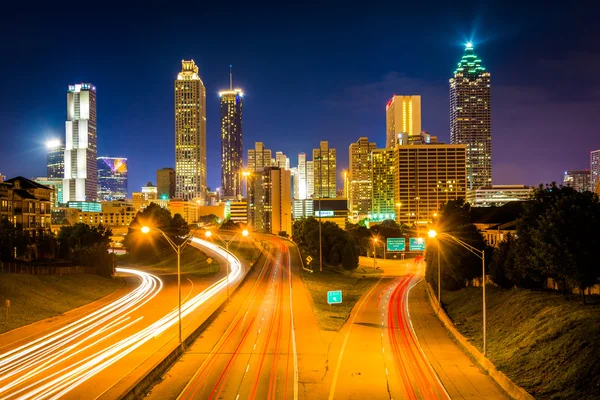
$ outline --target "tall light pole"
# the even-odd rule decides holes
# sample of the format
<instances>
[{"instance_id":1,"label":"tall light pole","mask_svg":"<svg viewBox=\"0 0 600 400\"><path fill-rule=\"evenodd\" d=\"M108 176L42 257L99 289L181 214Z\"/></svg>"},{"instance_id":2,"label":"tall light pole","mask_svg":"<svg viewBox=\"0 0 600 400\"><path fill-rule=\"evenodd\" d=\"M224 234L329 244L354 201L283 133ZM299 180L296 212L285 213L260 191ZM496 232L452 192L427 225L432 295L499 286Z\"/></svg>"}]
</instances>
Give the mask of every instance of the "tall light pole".
<instances>
[{"instance_id":1,"label":"tall light pole","mask_svg":"<svg viewBox=\"0 0 600 400\"><path fill-rule=\"evenodd\" d=\"M485 251L476 248L453 236L447 233L438 233L434 230L430 230L428 234L432 238L439 236L447 237L451 239L475 255L482 260L482 277L483 299L483 355L486 356L487 343L486 334L486 289L485 260ZM437 241L438 245L438 297L439 295L439 269L439 262L440 242L438 237Z\"/></svg>"},{"instance_id":2,"label":"tall light pole","mask_svg":"<svg viewBox=\"0 0 600 400\"><path fill-rule=\"evenodd\" d=\"M248 196L248 176L252 175L250 171L242 171L242 175L245 179L246 187L246 200Z\"/></svg>"},{"instance_id":3,"label":"tall light pole","mask_svg":"<svg viewBox=\"0 0 600 400\"><path fill-rule=\"evenodd\" d=\"M324 271L323 270L322 244L322 220L321 201L323 189L322 184L322 157L320 154L317 158L319 161L319 196L318 200L319 210L319 248L320 268L320 272ZM318 152L321 152L320 148Z\"/></svg>"},{"instance_id":4,"label":"tall light pole","mask_svg":"<svg viewBox=\"0 0 600 400\"><path fill-rule=\"evenodd\" d=\"M238 231L231 239L227 240L223 239L219 234L215 233L213 234L220 240L225 244L227 256L226 257L226 285L227 299L229 300L230 297L229 292L229 244L241 233L246 238L249 234L248 230L244 230L242 231ZM205 236L208 238L212 237L213 233L209 230L205 231Z\"/></svg>"},{"instance_id":5,"label":"tall light pole","mask_svg":"<svg viewBox=\"0 0 600 400\"><path fill-rule=\"evenodd\" d=\"M180 346L182 343L182 333L181 310L181 284L180 261L180 256L182 251L189 242L192 237L193 237L193 233L187 235L182 243L178 245L171 239L161 230L157 228L151 228L147 226L143 226L140 231L144 234L148 234L152 231L160 232L176 253L177 255L177 271L178 293L178 316L179 340Z\"/></svg>"},{"instance_id":6,"label":"tall light pole","mask_svg":"<svg viewBox=\"0 0 600 400\"><path fill-rule=\"evenodd\" d=\"M441 306L441 271L440 260L441 246L439 240L437 240L437 275L438 275L437 280L437 287L438 285L437 291L438 309L438 313L439 313ZM437 236L437 232L434 230L430 230L428 233L429 237L433 239Z\"/></svg>"},{"instance_id":7,"label":"tall light pole","mask_svg":"<svg viewBox=\"0 0 600 400\"><path fill-rule=\"evenodd\" d=\"M373 239L373 261L374 269L377 269L376 260L376 245L378 241L378 239L379 238L375 237Z\"/></svg>"}]
</instances>

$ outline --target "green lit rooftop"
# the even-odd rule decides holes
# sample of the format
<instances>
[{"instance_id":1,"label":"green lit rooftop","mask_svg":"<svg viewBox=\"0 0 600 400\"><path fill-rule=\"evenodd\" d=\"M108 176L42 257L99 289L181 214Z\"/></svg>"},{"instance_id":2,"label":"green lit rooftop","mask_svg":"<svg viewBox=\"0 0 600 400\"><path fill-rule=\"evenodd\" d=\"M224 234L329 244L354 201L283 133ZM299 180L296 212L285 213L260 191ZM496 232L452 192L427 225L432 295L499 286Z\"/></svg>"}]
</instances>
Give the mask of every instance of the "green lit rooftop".
<instances>
[{"instance_id":1,"label":"green lit rooftop","mask_svg":"<svg viewBox=\"0 0 600 400\"><path fill-rule=\"evenodd\" d=\"M486 71L485 67L482 66L482 61L475 55L474 51L474 47L472 43L468 42L465 46L465 51L462 58L458 64L454 74L461 73L471 75L475 75L480 74Z\"/></svg>"}]
</instances>

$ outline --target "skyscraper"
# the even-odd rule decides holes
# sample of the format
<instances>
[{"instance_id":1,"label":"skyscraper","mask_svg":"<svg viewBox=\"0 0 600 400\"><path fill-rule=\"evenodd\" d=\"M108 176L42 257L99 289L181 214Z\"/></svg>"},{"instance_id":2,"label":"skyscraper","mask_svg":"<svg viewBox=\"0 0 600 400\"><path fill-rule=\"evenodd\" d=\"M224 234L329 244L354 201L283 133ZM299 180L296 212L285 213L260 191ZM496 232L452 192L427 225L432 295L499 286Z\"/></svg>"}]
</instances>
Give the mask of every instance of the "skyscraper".
<instances>
[{"instance_id":1,"label":"skyscraper","mask_svg":"<svg viewBox=\"0 0 600 400\"><path fill-rule=\"evenodd\" d=\"M314 186L314 161L306 161L306 180L307 194L306 198L313 198L315 189Z\"/></svg>"},{"instance_id":2,"label":"skyscraper","mask_svg":"<svg viewBox=\"0 0 600 400\"><path fill-rule=\"evenodd\" d=\"M176 187L176 177L175 170L171 168L163 168L156 171L156 176L158 196L161 199L170 199L175 197Z\"/></svg>"},{"instance_id":3,"label":"skyscraper","mask_svg":"<svg viewBox=\"0 0 600 400\"><path fill-rule=\"evenodd\" d=\"M365 137L360 137L356 143L351 143L349 147L350 180L348 198L350 215L357 217L366 216L371 209L372 183L372 174L371 152L376 149L376 142L371 142Z\"/></svg>"},{"instance_id":4,"label":"skyscraper","mask_svg":"<svg viewBox=\"0 0 600 400\"><path fill-rule=\"evenodd\" d=\"M386 107L386 148L395 148L398 134L402 133L410 135L415 135L421 133L421 96L417 95L394 95L388 103Z\"/></svg>"},{"instance_id":5,"label":"skyscraper","mask_svg":"<svg viewBox=\"0 0 600 400\"><path fill-rule=\"evenodd\" d=\"M284 231L291 235L292 223L292 212L291 183L290 181L291 175L289 170L276 167L269 167L264 170L262 181L264 195L262 201L264 202L263 213L258 217L263 219L262 230L267 233L277 234Z\"/></svg>"},{"instance_id":6,"label":"skyscraper","mask_svg":"<svg viewBox=\"0 0 600 400\"><path fill-rule=\"evenodd\" d=\"M97 160L98 182L98 201L109 201L127 198L127 158L103 157L98 157Z\"/></svg>"},{"instance_id":7,"label":"skyscraper","mask_svg":"<svg viewBox=\"0 0 600 400\"><path fill-rule=\"evenodd\" d=\"M319 149L313 149L314 186L314 198L336 198L337 195L336 190L336 149L330 149L327 141L321 141Z\"/></svg>"},{"instance_id":8,"label":"skyscraper","mask_svg":"<svg viewBox=\"0 0 600 400\"><path fill-rule=\"evenodd\" d=\"M374 221L381 221L389 219L396 219L396 213L400 207L395 205L395 172L394 157L396 149L376 149L371 152L372 164L371 170L372 190L372 194L370 214L370 219Z\"/></svg>"},{"instance_id":9,"label":"skyscraper","mask_svg":"<svg viewBox=\"0 0 600 400\"><path fill-rule=\"evenodd\" d=\"M290 167L290 161L288 157L282 152L281 151L277 151L275 157L275 159L274 166L278 167L282 169L289 169Z\"/></svg>"},{"instance_id":10,"label":"skyscraper","mask_svg":"<svg viewBox=\"0 0 600 400\"><path fill-rule=\"evenodd\" d=\"M564 172L563 183L564 185L569 186L576 190L580 192L590 190L590 171L586 170L569 170Z\"/></svg>"},{"instance_id":11,"label":"skyscraper","mask_svg":"<svg viewBox=\"0 0 600 400\"><path fill-rule=\"evenodd\" d=\"M89 83L69 85L67 96L67 110L66 135L64 157L63 199L65 203L71 201L95 201L97 197L97 136L96 125L97 121L96 110L96 87Z\"/></svg>"},{"instance_id":12,"label":"skyscraper","mask_svg":"<svg viewBox=\"0 0 600 400\"><path fill-rule=\"evenodd\" d=\"M47 151L47 178L54 179L59 179L62 181L64 178L64 153L65 147L62 140L54 139L50 140L46 143Z\"/></svg>"},{"instance_id":13,"label":"skyscraper","mask_svg":"<svg viewBox=\"0 0 600 400\"><path fill-rule=\"evenodd\" d=\"M298 180L298 195L297 199L307 199L307 180L306 153L298 153L298 172L297 170L298 177L297 182Z\"/></svg>"},{"instance_id":14,"label":"skyscraper","mask_svg":"<svg viewBox=\"0 0 600 400\"><path fill-rule=\"evenodd\" d=\"M176 171L176 197L185 200L197 199L204 205L206 196L206 90L198 74L198 68L193 60L187 61L182 59L182 69L178 74L174 83L175 95L175 149Z\"/></svg>"},{"instance_id":15,"label":"skyscraper","mask_svg":"<svg viewBox=\"0 0 600 400\"><path fill-rule=\"evenodd\" d=\"M241 89L233 89L232 80L232 75L230 70L229 90L219 92L220 100L221 124L221 185L222 193L225 198L235 198L242 195L242 175L241 177L243 162L242 137L242 101L243 93Z\"/></svg>"},{"instance_id":16,"label":"skyscraper","mask_svg":"<svg viewBox=\"0 0 600 400\"><path fill-rule=\"evenodd\" d=\"M597 188L598 184L600 181L600 149L598 150L591 151L590 156L590 191L598 193Z\"/></svg>"},{"instance_id":17,"label":"skyscraper","mask_svg":"<svg viewBox=\"0 0 600 400\"><path fill-rule=\"evenodd\" d=\"M454 73L454 77L450 79L450 136L452 144L466 144L468 185L467 191L492 184L492 155L491 132L491 103L490 74L482 65L482 61L475 55L472 43L467 43L464 54Z\"/></svg>"},{"instance_id":18,"label":"skyscraper","mask_svg":"<svg viewBox=\"0 0 600 400\"><path fill-rule=\"evenodd\" d=\"M250 174L247 180L247 193L248 215L248 222L253 230L261 231L265 231L265 219L264 217L266 201L263 183L266 177L263 172L272 165L271 150L265 148L263 142L256 142L254 149L248 149L248 165L247 169Z\"/></svg>"},{"instance_id":19,"label":"skyscraper","mask_svg":"<svg viewBox=\"0 0 600 400\"><path fill-rule=\"evenodd\" d=\"M265 167L271 167L271 155L272 153L270 149L265 149L264 143L260 142L255 142L255 149L248 149L248 170L251 172L263 171Z\"/></svg>"}]
</instances>

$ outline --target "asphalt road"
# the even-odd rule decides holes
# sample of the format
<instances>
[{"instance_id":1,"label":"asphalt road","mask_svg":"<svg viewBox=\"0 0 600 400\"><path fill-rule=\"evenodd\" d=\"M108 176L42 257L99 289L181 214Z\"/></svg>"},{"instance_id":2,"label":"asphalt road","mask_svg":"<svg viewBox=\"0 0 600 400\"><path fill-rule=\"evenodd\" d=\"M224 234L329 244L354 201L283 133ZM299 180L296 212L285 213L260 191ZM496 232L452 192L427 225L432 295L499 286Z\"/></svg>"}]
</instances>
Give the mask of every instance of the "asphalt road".
<instances>
[{"instance_id":1,"label":"asphalt road","mask_svg":"<svg viewBox=\"0 0 600 400\"><path fill-rule=\"evenodd\" d=\"M442 399L450 398L424 355L412 327L407 305L409 289L420 272L421 267L409 261L401 264L396 272L398 276L382 276L379 282L357 304L358 308L350 317L350 325L346 333L333 375L329 398L346 399Z\"/></svg>"},{"instance_id":2,"label":"asphalt road","mask_svg":"<svg viewBox=\"0 0 600 400\"><path fill-rule=\"evenodd\" d=\"M126 269L119 272L125 279L130 292L87 314L54 326L52 330L48 330L0 345L0 399L27 399L54 398L93 399L106 394L118 387L123 390L150 366L147 361L158 352L163 352L178 344L177 303L177 276L173 274L156 276L143 271ZM217 306L225 297L225 272L221 272L213 276L193 279L182 277L182 309L184 332L191 330L205 318L205 310ZM225 261L222 250L209 243L193 243L211 256ZM230 284L234 285L244 276L240 266L231 268ZM117 397L113 394L107 397Z\"/></svg>"},{"instance_id":3,"label":"asphalt road","mask_svg":"<svg viewBox=\"0 0 600 400\"><path fill-rule=\"evenodd\" d=\"M278 399L293 398L297 390L297 366L295 355L295 342L291 304L292 288L292 278L290 262L290 253L286 241L268 236L269 251L265 262L257 273L256 280L239 301L233 318L225 314L218 317L213 324L218 326L222 319L229 319L226 328L214 346L207 340L202 343L202 339L190 350L200 356L202 360L193 376L177 397L181 399L242 399ZM161 392L152 390L155 398ZM204 354L202 348L208 348Z\"/></svg>"}]
</instances>

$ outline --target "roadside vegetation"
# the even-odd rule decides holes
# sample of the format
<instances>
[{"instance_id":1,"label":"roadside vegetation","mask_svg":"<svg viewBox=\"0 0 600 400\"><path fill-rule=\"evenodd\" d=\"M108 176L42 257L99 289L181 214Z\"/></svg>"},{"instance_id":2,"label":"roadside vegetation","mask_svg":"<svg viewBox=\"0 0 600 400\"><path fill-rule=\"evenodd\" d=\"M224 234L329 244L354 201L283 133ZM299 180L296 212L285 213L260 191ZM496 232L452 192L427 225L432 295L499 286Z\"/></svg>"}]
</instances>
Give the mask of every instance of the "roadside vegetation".
<instances>
[{"instance_id":1,"label":"roadside vegetation","mask_svg":"<svg viewBox=\"0 0 600 400\"><path fill-rule=\"evenodd\" d=\"M537 399L600 399L600 340L600 299L594 298L595 304L582 305L576 295L565 297L556 292L521 289L508 290L491 287L487 290L487 356L495 365L518 385L524 388ZM442 296L444 307L460 332L482 351L482 325L481 288L465 288L458 291L443 291Z\"/></svg>"},{"instance_id":2,"label":"roadside vegetation","mask_svg":"<svg viewBox=\"0 0 600 400\"><path fill-rule=\"evenodd\" d=\"M109 294L122 287L123 283L122 279L107 278L92 274L70 275L60 276L13 274L1 274L0 279L0 334L44 319L60 315L65 312L92 302ZM10 300L10 306L7 321L6 316L5 300Z\"/></svg>"},{"instance_id":3,"label":"roadside vegetation","mask_svg":"<svg viewBox=\"0 0 600 400\"><path fill-rule=\"evenodd\" d=\"M321 272L316 271L311 274L305 271L302 272L302 278L313 300L313 310L317 318L320 329L328 331L338 331L342 327L349 317L354 306L364 293L370 289L379 279L379 277L367 274L363 277L343 271L326 268ZM327 292L333 290L342 290L342 303L329 305L327 302Z\"/></svg>"}]
</instances>

